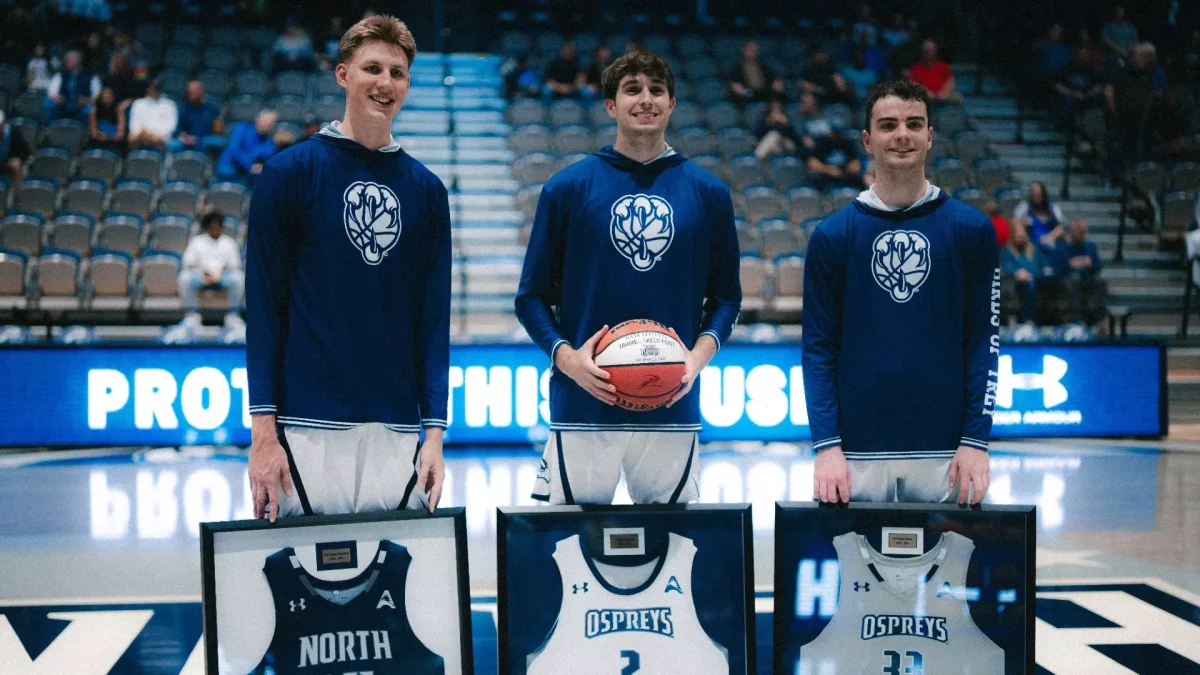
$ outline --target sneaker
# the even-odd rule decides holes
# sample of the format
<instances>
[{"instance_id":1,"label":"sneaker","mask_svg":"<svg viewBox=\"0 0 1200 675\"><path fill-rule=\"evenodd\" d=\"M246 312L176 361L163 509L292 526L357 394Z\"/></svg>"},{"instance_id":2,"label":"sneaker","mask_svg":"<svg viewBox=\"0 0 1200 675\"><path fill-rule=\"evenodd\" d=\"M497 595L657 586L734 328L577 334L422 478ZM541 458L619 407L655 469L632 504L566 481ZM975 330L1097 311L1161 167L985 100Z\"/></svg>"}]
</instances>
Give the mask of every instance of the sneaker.
<instances>
[{"instance_id":1,"label":"sneaker","mask_svg":"<svg viewBox=\"0 0 1200 675\"><path fill-rule=\"evenodd\" d=\"M199 329L202 325L202 316L197 312L189 312L185 317L181 323L181 325L191 329Z\"/></svg>"},{"instance_id":2,"label":"sneaker","mask_svg":"<svg viewBox=\"0 0 1200 675\"><path fill-rule=\"evenodd\" d=\"M230 312L225 316L224 323L225 328L236 328L240 329L245 327L245 323L239 313L235 312Z\"/></svg>"}]
</instances>

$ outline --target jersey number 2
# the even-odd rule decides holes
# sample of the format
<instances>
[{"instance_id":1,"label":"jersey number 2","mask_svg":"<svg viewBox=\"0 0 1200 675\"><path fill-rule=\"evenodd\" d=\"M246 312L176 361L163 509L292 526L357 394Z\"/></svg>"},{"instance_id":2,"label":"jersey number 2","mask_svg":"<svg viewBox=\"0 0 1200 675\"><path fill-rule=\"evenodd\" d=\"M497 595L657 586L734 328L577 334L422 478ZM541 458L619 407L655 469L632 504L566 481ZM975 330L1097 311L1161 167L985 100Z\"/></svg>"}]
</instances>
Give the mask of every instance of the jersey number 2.
<instances>
[{"instance_id":1,"label":"jersey number 2","mask_svg":"<svg viewBox=\"0 0 1200 675\"><path fill-rule=\"evenodd\" d=\"M882 668L885 675L924 675L923 656L920 651L905 651L903 657L899 652L892 650L884 650L883 654L890 662ZM907 665L904 664L907 657Z\"/></svg>"},{"instance_id":2,"label":"jersey number 2","mask_svg":"<svg viewBox=\"0 0 1200 675\"><path fill-rule=\"evenodd\" d=\"M640 670L640 656L637 651L629 650L624 650L620 652L620 656L627 660L627 664L621 671L621 675L631 675Z\"/></svg>"}]
</instances>

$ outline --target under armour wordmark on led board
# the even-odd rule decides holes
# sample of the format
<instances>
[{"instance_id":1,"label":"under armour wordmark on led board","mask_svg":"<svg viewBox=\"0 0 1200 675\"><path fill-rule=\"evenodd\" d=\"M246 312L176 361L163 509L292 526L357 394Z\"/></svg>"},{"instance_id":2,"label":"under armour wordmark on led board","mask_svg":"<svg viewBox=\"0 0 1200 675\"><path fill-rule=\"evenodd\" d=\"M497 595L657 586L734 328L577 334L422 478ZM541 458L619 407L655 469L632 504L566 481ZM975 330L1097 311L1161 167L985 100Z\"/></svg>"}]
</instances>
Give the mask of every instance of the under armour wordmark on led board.
<instances>
[{"instance_id":1,"label":"under armour wordmark on led board","mask_svg":"<svg viewBox=\"0 0 1200 675\"><path fill-rule=\"evenodd\" d=\"M22 347L0 348L0 387L21 394L0 398L0 446L249 444L250 415L244 349L231 346L177 346ZM1166 430L1165 365L1162 345L1145 343L1097 344L1002 344L995 378L992 438L1040 436L1162 436ZM698 403L703 424L702 440L805 440L810 439L799 344L755 345L727 344L700 375ZM451 350L448 443L522 443L545 441L550 420L548 359L533 345L458 345Z\"/></svg>"}]
</instances>

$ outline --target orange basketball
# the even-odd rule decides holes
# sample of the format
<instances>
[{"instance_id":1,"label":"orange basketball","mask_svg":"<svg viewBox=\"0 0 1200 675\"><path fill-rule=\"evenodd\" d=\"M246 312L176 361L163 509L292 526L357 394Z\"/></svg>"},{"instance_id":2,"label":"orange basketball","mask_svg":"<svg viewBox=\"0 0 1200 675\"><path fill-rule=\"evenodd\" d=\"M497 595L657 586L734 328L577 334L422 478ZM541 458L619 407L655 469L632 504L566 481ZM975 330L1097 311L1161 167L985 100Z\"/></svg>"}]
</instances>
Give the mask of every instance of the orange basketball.
<instances>
[{"instance_id":1,"label":"orange basketball","mask_svg":"<svg viewBox=\"0 0 1200 675\"><path fill-rule=\"evenodd\" d=\"M672 335L667 327L653 320L640 319L627 321L613 327L596 342L595 364L611 376L609 382L616 387L617 405L630 411L649 411L665 405L678 390L686 370L684 346Z\"/></svg>"}]
</instances>

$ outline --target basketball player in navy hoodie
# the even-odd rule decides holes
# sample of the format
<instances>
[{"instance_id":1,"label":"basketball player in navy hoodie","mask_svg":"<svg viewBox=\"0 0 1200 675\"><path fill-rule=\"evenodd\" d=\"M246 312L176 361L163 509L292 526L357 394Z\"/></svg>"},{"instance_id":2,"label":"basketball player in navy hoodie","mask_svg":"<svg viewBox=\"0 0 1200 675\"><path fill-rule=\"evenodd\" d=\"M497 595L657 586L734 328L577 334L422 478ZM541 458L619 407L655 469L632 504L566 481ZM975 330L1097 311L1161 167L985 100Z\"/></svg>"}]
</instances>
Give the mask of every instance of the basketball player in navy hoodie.
<instances>
[{"instance_id":1,"label":"basketball player in navy hoodie","mask_svg":"<svg viewBox=\"0 0 1200 675\"><path fill-rule=\"evenodd\" d=\"M411 32L394 17L373 16L350 28L340 42L336 77L347 93L345 118L270 159L261 171L250 207L247 264L247 356L252 434L249 475L258 518L268 503L271 521L278 515L355 512L436 506L443 479L442 435L447 423L451 246L447 189L433 173L402 150L389 131L410 87L409 68L417 50Z\"/></svg>"},{"instance_id":2,"label":"basketball player in navy hoodie","mask_svg":"<svg viewBox=\"0 0 1200 675\"><path fill-rule=\"evenodd\" d=\"M555 175L545 184L539 199L515 306L520 323L554 363L550 387L551 433L533 496L552 503L611 503L623 470L632 500L637 503L684 502L698 498L696 437L701 424L695 379L729 335L740 310L739 255L730 190L716 178L666 145L665 130L675 104L673 75L661 56L637 51L617 59L602 75L606 108L617 123L617 142ZM623 321L643 318L660 322L674 330L687 351L684 385L665 407L636 413L614 405L614 388L593 360L594 345L606 329Z\"/></svg>"},{"instance_id":3,"label":"basketball player in navy hoodie","mask_svg":"<svg viewBox=\"0 0 1200 675\"><path fill-rule=\"evenodd\" d=\"M928 92L909 82L892 82L874 87L867 101L868 129L862 133L864 145L873 158L877 181L853 202L822 221L809 241L805 263L803 379L816 458L814 496L824 502L850 501L981 502L989 486L988 445L995 399L998 355L999 265L994 230L987 215L949 196L924 178L924 162L933 139Z\"/></svg>"}]
</instances>

